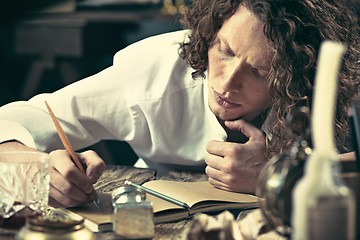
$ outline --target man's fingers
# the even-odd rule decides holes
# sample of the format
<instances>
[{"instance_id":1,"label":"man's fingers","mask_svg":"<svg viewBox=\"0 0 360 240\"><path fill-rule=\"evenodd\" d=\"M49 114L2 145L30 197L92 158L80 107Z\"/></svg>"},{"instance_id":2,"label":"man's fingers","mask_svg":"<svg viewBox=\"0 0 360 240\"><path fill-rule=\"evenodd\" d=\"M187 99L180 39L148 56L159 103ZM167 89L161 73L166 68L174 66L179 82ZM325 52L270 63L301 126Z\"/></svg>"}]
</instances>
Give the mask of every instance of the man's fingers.
<instances>
[{"instance_id":1,"label":"man's fingers","mask_svg":"<svg viewBox=\"0 0 360 240\"><path fill-rule=\"evenodd\" d=\"M52 165L55 170L60 173L60 175L64 177L64 181L66 181L77 187L83 191L88 194L94 191L91 181L91 179L80 171L70 159L69 155L66 151L60 150L59 151L55 151L50 153L52 158L56 159L56 160L52 162ZM63 190L66 186L64 187L59 188Z\"/></svg>"},{"instance_id":2,"label":"man's fingers","mask_svg":"<svg viewBox=\"0 0 360 240\"><path fill-rule=\"evenodd\" d=\"M90 150L80 154L80 157L86 166L86 175L90 178L92 183L96 183L99 178L102 174L105 169L106 166L103 160L98 156L96 152Z\"/></svg>"},{"instance_id":3,"label":"man's fingers","mask_svg":"<svg viewBox=\"0 0 360 240\"><path fill-rule=\"evenodd\" d=\"M250 171L246 169L242 170L239 171L239 175L235 175L224 172L220 170L215 169L209 166L208 165L205 169L205 173L209 176L208 180L210 184L218 188L223 189L229 191L235 191L240 192L253 193L255 189L256 185L256 181L257 175L255 175Z\"/></svg>"},{"instance_id":4,"label":"man's fingers","mask_svg":"<svg viewBox=\"0 0 360 240\"><path fill-rule=\"evenodd\" d=\"M53 207L73 207L78 206L82 204L87 201L79 201L75 200L64 194L53 186L50 186L49 193L49 205Z\"/></svg>"},{"instance_id":5,"label":"man's fingers","mask_svg":"<svg viewBox=\"0 0 360 240\"><path fill-rule=\"evenodd\" d=\"M208 165L205 169L205 173L209 176L209 181L212 185L217 186L219 186L221 182L221 180L222 172L220 170L213 168L209 166Z\"/></svg>"},{"instance_id":6,"label":"man's fingers","mask_svg":"<svg viewBox=\"0 0 360 240\"><path fill-rule=\"evenodd\" d=\"M211 154L206 154L205 159L205 163L212 168L219 170L221 169L221 163L223 159L221 156L219 156Z\"/></svg>"},{"instance_id":7,"label":"man's fingers","mask_svg":"<svg viewBox=\"0 0 360 240\"><path fill-rule=\"evenodd\" d=\"M210 154L216 155L219 156L224 156L224 149L221 147L223 142L214 140L209 142L208 142L206 146L206 151Z\"/></svg>"},{"instance_id":8,"label":"man's fingers","mask_svg":"<svg viewBox=\"0 0 360 240\"><path fill-rule=\"evenodd\" d=\"M85 174L77 168L71 159L70 155L64 150L57 150L50 153L51 158L50 171L50 185L49 200L52 205L56 206L60 206L60 205L68 207L78 206L90 201L89 194L94 192L93 184L98 180L105 168L105 164L99 156L93 151L88 151L78 154L86 172Z\"/></svg>"},{"instance_id":9,"label":"man's fingers","mask_svg":"<svg viewBox=\"0 0 360 240\"><path fill-rule=\"evenodd\" d=\"M216 180L218 179L209 178L209 180L208 180L210 184L217 188L229 191L232 190L228 188L227 185L226 186L223 182Z\"/></svg>"},{"instance_id":10,"label":"man's fingers","mask_svg":"<svg viewBox=\"0 0 360 240\"><path fill-rule=\"evenodd\" d=\"M230 142L226 142L213 140L213 141L208 142L208 143L206 146L206 151L210 154L211 154L223 157L224 156L230 156L237 153L234 151L241 151L242 145L237 143Z\"/></svg>"},{"instance_id":11,"label":"man's fingers","mask_svg":"<svg viewBox=\"0 0 360 240\"><path fill-rule=\"evenodd\" d=\"M237 119L239 120L229 121L225 121L225 124L229 129L237 131L241 131L243 134L249 138L249 140L254 139L258 139L258 138L262 139L265 137L263 131L259 129L250 123L243 119Z\"/></svg>"},{"instance_id":12,"label":"man's fingers","mask_svg":"<svg viewBox=\"0 0 360 240\"><path fill-rule=\"evenodd\" d=\"M209 176L208 180L210 184L218 188L226 190L230 190L228 186L229 185L225 183L227 182L225 179L226 177L222 171L221 173L221 171L208 166L205 169L205 173Z\"/></svg>"},{"instance_id":13,"label":"man's fingers","mask_svg":"<svg viewBox=\"0 0 360 240\"><path fill-rule=\"evenodd\" d=\"M51 186L50 187L50 195L56 198L57 199L62 199L65 197L80 202L87 202L88 200L88 195L81 189L75 185L71 182L70 182L61 174L56 170L52 170L50 177Z\"/></svg>"}]
</instances>

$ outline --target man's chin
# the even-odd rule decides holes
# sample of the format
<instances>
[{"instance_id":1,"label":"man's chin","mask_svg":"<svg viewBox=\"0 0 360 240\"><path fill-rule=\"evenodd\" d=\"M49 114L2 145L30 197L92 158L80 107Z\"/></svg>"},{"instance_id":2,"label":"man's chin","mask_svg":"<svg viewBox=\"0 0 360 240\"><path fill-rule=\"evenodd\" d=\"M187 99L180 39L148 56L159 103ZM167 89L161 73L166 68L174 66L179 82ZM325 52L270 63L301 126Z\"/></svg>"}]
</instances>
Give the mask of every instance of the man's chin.
<instances>
[{"instance_id":1,"label":"man's chin","mask_svg":"<svg viewBox=\"0 0 360 240\"><path fill-rule=\"evenodd\" d=\"M244 119L246 117L242 116L236 116L229 114L215 114L215 116L219 119L223 121L232 121L240 119Z\"/></svg>"},{"instance_id":2,"label":"man's chin","mask_svg":"<svg viewBox=\"0 0 360 240\"><path fill-rule=\"evenodd\" d=\"M224 109L215 108L210 106L210 108L213 113L219 120L226 121L231 121L241 119L249 120L248 119L252 120L251 119L253 118L248 118L248 116L246 115L242 115L238 113L233 112L224 110Z\"/></svg>"},{"instance_id":3,"label":"man's chin","mask_svg":"<svg viewBox=\"0 0 360 240\"><path fill-rule=\"evenodd\" d=\"M255 119L258 115L239 115L241 116L237 115L236 116L229 114L215 114L217 118L223 121L235 121L241 119L243 119L249 122L250 122Z\"/></svg>"}]
</instances>

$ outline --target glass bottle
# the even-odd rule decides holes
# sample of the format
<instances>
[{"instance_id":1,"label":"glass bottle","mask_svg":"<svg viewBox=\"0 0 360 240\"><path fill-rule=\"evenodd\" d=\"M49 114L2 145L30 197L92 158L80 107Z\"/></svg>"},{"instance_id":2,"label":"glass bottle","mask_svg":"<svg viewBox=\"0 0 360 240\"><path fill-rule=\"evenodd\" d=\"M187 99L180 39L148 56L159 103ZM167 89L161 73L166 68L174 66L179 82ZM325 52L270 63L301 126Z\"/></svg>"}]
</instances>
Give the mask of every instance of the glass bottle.
<instances>
[{"instance_id":1,"label":"glass bottle","mask_svg":"<svg viewBox=\"0 0 360 240\"><path fill-rule=\"evenodd\" d=\"M298 182L295 187L292 195L293 204L292 227L292 239L297 240L309 240L354 239L355 231L355 202L354 195L350 189L345 185L340 175L340 165L336 148L334 142L334 129L333 131L336 94L337 74L345 48L341 43L331 41L327 40L321 45L319 62L319 66L316 76L314 102L312 113L312 128L313 150L305 164L304 175Z\"/></svg>"}]
</instances>

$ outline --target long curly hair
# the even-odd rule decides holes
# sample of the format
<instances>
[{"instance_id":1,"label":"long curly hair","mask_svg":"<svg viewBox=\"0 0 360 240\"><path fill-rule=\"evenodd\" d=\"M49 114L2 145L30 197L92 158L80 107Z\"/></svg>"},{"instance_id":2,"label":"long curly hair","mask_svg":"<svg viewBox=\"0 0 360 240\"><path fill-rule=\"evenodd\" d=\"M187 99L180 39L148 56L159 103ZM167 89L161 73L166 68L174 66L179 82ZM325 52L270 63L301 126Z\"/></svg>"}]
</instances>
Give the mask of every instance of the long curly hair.
<instances>
[{"instance_id":1,"label":"long curly hair","mask_svg":"<svg viewBox=\"0 0 360 240\"><path fill-rule=\"evenodd\" d=\"M346 147L344 143L349 131L347 113L352 101L358 92L359 82L360 51L359 46L359 27L356 14L344 2L337 0L195 0L182 17L181 22L184 27L191 30L189 41L181 43L179 51L181 57L194 69L193 78L204 77L208 66L208 49L225 20L232 16L241 3L245 6L264 22L264 33L269 42L274 46L275 54L272 60L271 69L266 79L272 99L271 107L267 110L274 120L270 122L270 128L271 140L267 139L266 148L266 156L270 158L275 155L280 154L290 145L294 138L289 132L286 125L286 116L296 107L305 106L311 109L313 88L316 65L320 44L325 39L340 41L347 45L348 50L344 57L341 70L339 74L335 128L337 146L339 151L345 151ZM300 121L292 131L297 135L303 135L309 127L309 121Z\"/></svg>"}]
</instances>

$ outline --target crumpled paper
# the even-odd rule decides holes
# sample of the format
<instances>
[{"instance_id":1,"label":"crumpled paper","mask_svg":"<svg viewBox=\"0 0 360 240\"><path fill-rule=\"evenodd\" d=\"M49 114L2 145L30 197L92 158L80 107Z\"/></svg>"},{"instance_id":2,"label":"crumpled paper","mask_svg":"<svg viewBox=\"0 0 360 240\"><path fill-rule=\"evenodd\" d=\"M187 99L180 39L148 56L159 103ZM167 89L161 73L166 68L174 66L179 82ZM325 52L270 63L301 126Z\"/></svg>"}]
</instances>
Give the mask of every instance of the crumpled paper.
<instances>
[{"instance_id":1,"label":"crumpled paper","mask_svg":"<svg viewBox=\"0 0 360 240\"><path fill-rule=\"evenodd\" d=\"M266 222L262 215L260 209L250 211L243 217L235 221L233 214L228 211L224 211L216 216L212 216L201 213L194 216L192 223L188 232L185 236L185 240L251 240L255 239L259 240L266 239L286 240L286 238L280 236L274 231L270 231L267 227Z\"/></svg>"},{"instance_id":2,"label":"crumpled paper","mask_svg":"<svg viewBox=\"0 0 360 240\"><path fill-rule=\"evenodd\" d=\"M222 240L232 239L237 240L242 240L240 230L233 216L229 211L225 211L216 216L211 216L204 214L200 213L195 215L190 228L186 237L186 240L211 240L215 239Z\"/></svg>"}]
</instances>

